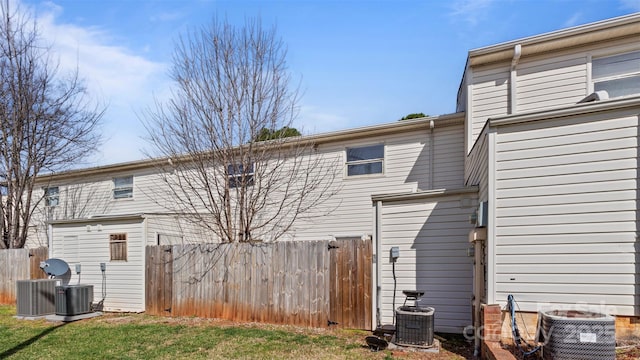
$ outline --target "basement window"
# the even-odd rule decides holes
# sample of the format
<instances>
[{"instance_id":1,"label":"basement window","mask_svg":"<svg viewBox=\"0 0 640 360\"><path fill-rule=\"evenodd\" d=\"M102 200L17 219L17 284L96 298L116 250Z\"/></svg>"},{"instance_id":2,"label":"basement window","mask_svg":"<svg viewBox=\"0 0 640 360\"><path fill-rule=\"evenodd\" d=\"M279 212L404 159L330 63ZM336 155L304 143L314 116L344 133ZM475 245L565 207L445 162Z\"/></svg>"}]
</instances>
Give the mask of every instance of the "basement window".
<instances>
[{"instance_id":1,"label":"basement window","mask_svg":"<svg viewBox=\"0 0 640 360\"><path fill-rule=\"evenodd\" d=\"M133 176L127 176L125 177L119 177L113 179L113 199L118 199L133 198Z\"/></svg>"},{"instance_id":2,"label":"basement window","mask_svg":"<svg viewBox=\"0 0 640 360\"><path fill-rule=\"evenodd\" d=\"M607 91L609 98L613 98L626 96L640 94L640 50L634 52L592 59L592 76L594 91Z\"/></svg>"},{"instance_id":3,"label":"basement window","mask_svg":"<svg viewBox=\"0 0 640 360\"><path fill-rule=\"evenodd\" d=\"M59 205L59 187L49 187L44 189L45 195L45 206L50 207L54 207Z\"/></svg>"},{"instance_id":4,"label":"basement window","mask_svg":"<svg viewBox=\"0 0 640 360\"><path fill-rule=\"evenodd\" d=\"M115 234L109 234L110 259L112 261L127 261L127 233L117 233Z\"/></svg>"},{"instance_id":5,"label":"basement window","mask_svg":"<svg viewBox=\"0 0 640 360\"><path fill-rule=\"evenodd\" d=\"M383 174L384 150L384 144L379 144L375 145L346 148L346 172L349 177L354 176L378 174Z\"/></svg>"}]
</instances>

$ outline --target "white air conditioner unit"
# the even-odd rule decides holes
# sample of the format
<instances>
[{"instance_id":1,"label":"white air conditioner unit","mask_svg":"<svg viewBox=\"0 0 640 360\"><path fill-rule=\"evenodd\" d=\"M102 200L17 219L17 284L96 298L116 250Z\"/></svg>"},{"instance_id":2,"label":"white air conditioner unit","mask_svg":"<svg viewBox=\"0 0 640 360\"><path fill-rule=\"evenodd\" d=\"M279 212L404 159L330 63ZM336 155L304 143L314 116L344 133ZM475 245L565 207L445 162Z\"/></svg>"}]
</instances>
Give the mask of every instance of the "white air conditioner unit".
<instances>
[{"instance_id":1,"label":"white air conditioner unit","mask_svg":"<svg viewBox=\"0 0 640 360\"><path fill-rule=\"evenodd\" d=\"M55 289L60 280L50 279L39 279L37 280L20 280L16 281L17 294L16 305L16 312L18 316L25 316L29 317L49 315L55 313Z\"/></svg>"}]
</instances>

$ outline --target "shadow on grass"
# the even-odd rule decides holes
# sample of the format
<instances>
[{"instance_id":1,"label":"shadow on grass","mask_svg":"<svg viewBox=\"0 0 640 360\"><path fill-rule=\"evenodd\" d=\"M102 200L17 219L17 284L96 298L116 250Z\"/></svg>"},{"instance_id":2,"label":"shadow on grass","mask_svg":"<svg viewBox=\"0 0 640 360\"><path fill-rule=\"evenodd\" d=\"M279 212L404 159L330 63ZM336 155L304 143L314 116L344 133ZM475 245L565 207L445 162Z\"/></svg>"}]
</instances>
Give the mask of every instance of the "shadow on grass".
<instances>
[{"instance_id":1,"label":"shadow on grass","mask_svg":"<svg viewBox=\"0 0 640 360\"><path fill-rule=\"evenodd\" d=\"M51 333L61 327L67 324L63 323L58 325L48 328L44 330L38 334L7 350L1 353L0 354L0 359L3 359L19 352L25 348L31 345L40 339Z\"/></svg>"}]
</instances>

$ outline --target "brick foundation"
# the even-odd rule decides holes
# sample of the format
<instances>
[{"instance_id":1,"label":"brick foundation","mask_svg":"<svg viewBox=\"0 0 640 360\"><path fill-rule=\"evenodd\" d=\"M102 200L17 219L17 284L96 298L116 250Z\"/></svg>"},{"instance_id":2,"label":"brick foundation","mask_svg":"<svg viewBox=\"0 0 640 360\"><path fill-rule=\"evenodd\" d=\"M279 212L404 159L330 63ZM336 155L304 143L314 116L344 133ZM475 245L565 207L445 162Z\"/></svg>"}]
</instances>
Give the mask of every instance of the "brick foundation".
<instances>
[{"instance_id":1,"label":"brick foundation","mask_svg":"<svg viewBox=\"0 0 640 360\"><path fill-rule=\"evenodd\" d=\"M481 320L482 328L481 335L482 339L481 350L481 359L496 360L515 360L515 357L508 351L501 347L502 326L506 313L503 313L499 305L496 304L492 305L481 305Z\"/></svg>"}]
</instances>

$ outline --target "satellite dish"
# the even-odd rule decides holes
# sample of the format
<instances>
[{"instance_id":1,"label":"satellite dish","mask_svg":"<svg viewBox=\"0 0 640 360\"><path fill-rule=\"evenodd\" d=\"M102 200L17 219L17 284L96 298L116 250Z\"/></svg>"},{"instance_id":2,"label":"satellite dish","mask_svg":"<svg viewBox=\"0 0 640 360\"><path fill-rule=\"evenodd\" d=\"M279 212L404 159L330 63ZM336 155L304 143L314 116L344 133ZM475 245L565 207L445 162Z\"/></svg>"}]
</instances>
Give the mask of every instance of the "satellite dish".
<instances>
[{"instance_id":1,"label":"satellite dish","mask_svg":"<svg viewBox=\"0 0 640 360\"><path fill-rule=\"evenodd\" d=\"M64 260L55 258L50 258L40 263L40 267L47 275L52 276L61 276L70 271L68 264Z\"/></svg>"}]
</instances>

